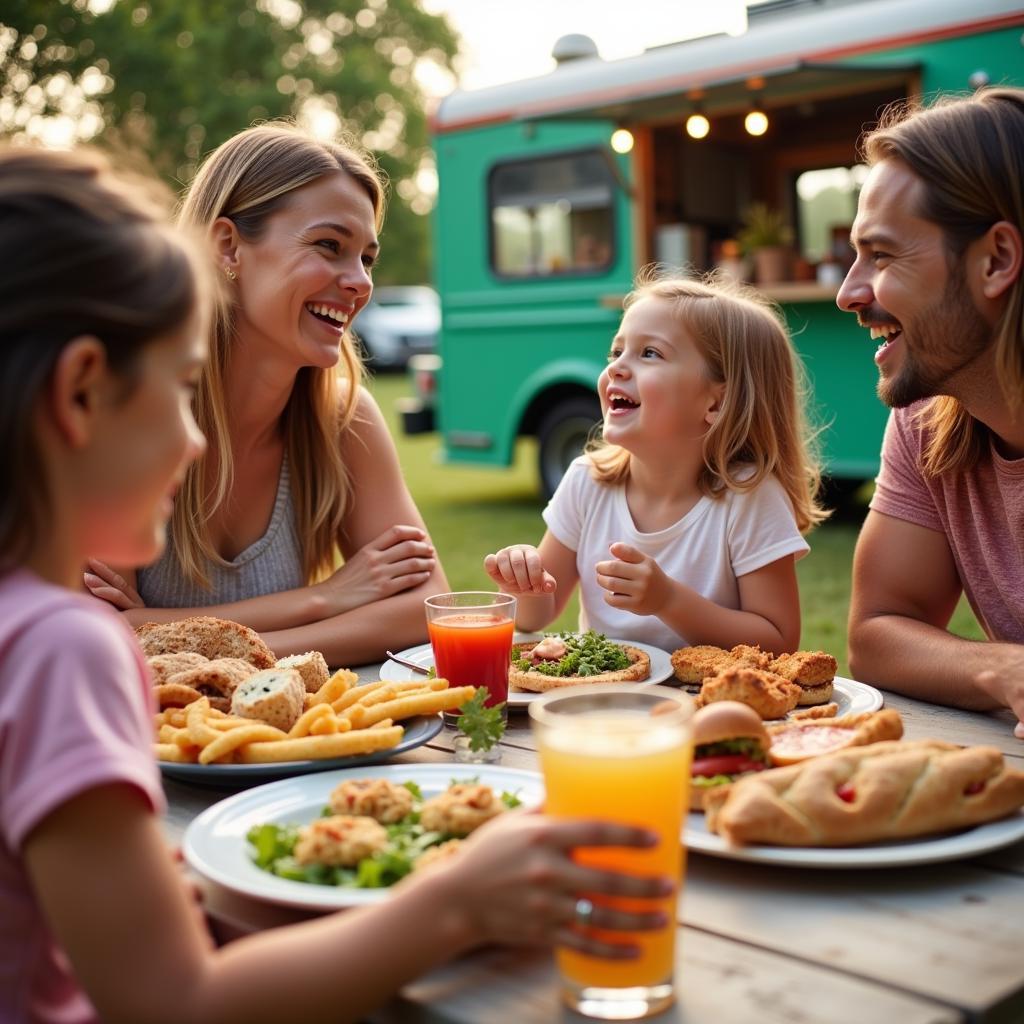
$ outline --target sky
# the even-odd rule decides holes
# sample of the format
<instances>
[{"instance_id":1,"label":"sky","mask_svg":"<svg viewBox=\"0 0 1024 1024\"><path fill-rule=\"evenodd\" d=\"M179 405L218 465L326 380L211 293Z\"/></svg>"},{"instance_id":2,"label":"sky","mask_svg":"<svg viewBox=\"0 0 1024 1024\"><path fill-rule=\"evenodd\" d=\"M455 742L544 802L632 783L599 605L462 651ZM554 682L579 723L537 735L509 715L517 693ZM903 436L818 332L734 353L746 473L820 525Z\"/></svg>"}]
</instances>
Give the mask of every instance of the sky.
<instances>
[{"instance_id":1,"label":"sky","mask_svg":"<svg viewBox=\"0 0 1024 1024\"><path fill-rule=\"evenodd\" d=\"M609 60L638 54L646 48L721 31L742 31L745 26L745 5L743 0L622 0L614 4L601 0L422 0L424 8L433 13L445 13L462 38L463 52L460 86L467 90L543 75L554 68L550 53L557 38L568 33L584 33L594 40L602 57ZM454 83L439 79L423 83L436 96L450 91Z\"/></svg>"}]
</instances>

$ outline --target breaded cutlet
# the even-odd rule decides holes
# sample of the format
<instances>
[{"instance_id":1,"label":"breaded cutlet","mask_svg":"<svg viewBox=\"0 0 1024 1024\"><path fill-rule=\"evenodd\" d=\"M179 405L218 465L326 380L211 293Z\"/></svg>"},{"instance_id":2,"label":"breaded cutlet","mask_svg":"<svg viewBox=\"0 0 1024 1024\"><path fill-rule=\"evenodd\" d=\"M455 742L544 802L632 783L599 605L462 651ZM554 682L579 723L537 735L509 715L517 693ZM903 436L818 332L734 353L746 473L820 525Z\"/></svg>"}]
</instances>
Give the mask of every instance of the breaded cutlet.
<instances>
[{"instance_id":1,"label":"breaded cutlet","mask_svg":"<svg viewBox=\"0 0 1024 1024\"><path fill-rule=\"evenodd\" d=\"M778 719L784 716L796 706L804 691L800 686L768 671L741 666L733 666L704 681L698 701L701 706L717 701L728 700L738 701L751 707L764 719Z\"/></svg>"},{"instance_id":2,"label":"breaded cutlet","mask_svg":"<svg viewBox=\"0 0 1024 1024\"><path fill-rule=\"evenodd\" d=\"M734 661L730 652L719 647L704 645L680 648L671 653L671 662L676 678L685 684L698 687L705 678L715 675Z\"/></svg>"},{"instance_id":3,"label":"breaded cutlet","mask_svg":"<svg viewBox=\"0 0 1024 1024\"><path fill-rule=\"evenodd\" d=\"M769 670L794 682L807 687L818 686L833 680L838 666L835 657L821 651L798 651L791 654L784 654L774 659L769 666Z\"/></svg>"}]
</instances>

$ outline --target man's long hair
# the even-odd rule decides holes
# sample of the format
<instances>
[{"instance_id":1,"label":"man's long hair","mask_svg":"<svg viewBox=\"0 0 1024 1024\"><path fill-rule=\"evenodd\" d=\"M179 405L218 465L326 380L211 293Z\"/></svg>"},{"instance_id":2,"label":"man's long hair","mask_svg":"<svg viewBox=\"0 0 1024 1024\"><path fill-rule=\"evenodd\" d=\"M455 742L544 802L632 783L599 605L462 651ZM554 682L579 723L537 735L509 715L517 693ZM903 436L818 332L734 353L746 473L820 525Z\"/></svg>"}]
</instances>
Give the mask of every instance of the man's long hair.
<instances>
[{"instance_id":1,"label":"man's long hair","mask_svg":"<svg viewBox=\"0 0 1024 1024\"><path fill-rule=\"evenodd\" d=\"M924 184L922 208L915 212L943 229L947 246L947 260L951 274L960 273L965 249L998 221L1008 221L1024 233L1024 89L988 87L966 97L944 97L926 107L902 102L887 108L878 127L866 136L861 145L869 164L890 158L902 161ZM988 428L972 417L956 398L938 395L927 404L921 419L929 435L923 458L923 472L932 477L971 468L989 444ZM1006 307L993 332L996 376L1012 414L1019 416L1024 405L1024 273L1011 287Z\"/></svg>"}]
</instances>

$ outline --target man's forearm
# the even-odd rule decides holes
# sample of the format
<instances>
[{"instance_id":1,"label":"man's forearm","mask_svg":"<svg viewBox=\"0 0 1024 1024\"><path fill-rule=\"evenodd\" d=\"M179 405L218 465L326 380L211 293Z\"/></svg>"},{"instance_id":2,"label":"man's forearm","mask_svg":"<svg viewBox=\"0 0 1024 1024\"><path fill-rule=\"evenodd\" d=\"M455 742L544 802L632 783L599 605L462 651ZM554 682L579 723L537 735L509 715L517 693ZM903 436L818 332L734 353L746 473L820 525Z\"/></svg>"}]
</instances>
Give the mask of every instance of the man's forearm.
<instances>
[{"instance_id":1,"label":"man's forearm","mask_svg":"<svg viewBox=\"0 0 1024 1024\"><path fill-rule=\"evenodd\" d=\"M945 630L905 616L888 614L873 616L851 625L848 641L850 670L857 679L909 696L966 709L982 711L992 710L1006 705L977 686L974 678L984 670L996 670L1002 663L1021 658L1021 649L1013 645L974 641L958 637Z\"/></svg>"}]
</instances>

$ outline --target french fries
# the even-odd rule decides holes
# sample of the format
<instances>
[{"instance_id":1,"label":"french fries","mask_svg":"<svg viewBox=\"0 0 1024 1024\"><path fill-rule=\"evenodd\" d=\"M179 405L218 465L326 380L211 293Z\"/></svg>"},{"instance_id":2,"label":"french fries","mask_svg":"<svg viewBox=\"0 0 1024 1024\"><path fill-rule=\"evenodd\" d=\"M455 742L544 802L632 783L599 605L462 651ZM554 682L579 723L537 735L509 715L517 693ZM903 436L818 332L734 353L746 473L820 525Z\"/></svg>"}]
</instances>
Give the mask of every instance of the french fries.
<instances>
[{"instance_id":1,"label":"french fries","mask_svg":"<svg viewBox=\"0 0 1024 1024\"><path fill-rule=\"evenodd\" d=\"M264 764L332 758L371 753L397 746L405 732L400 719L458 708L475 694L475 687L450 688L444 679L379 682L359 685L356 674L348 670L338 670L308 699L306 709L287 733L265 723L226 714L211 707L208 698L201 697L184 707L167 707L154 716L155 752L158 760L176 763L223 764Z\"/></svg>"},{"instance_id":2,"label":"french fries","mask_svg":"<svg viewBox=\"0 0 1024 1024\"><path fill-rule=\"evenodd\" d=\"M314 735L293 739L287 739L271 742L255 742L242 748L239 752L239 763L271 763L300 760L311 760L369 753L396 746L404 733L402 726L394 726L389 729L377 729L355 730L328 735Z\"/></svg>"},{"instance_id":3,"label":"french fries","mask_svg":"<svg viewBox=\"0 0 1024 1024\"><path fill-rule=\"evenodd\" d=\"M400 719L425 714L433 714L445 710L454 710L473 697L476 688L470 686L439 690L411 691L392 699L378 700L371 704L359 702L353 705L344 714L356 729L365 729L384 718Z\"/></svg>"}]
</instances>

